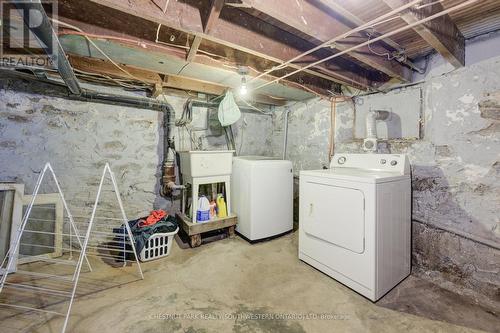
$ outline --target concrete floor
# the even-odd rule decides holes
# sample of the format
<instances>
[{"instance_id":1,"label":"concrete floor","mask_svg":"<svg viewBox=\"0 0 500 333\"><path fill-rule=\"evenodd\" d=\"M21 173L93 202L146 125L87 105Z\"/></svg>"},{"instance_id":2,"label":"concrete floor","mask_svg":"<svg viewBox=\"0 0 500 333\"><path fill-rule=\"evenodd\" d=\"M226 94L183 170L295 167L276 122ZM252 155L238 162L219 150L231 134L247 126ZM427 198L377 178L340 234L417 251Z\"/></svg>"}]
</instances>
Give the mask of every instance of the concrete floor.
<instances>
[{"instance_id":1,"label":"concrete floor","mask_svg":"<svg viewBox=\"0 0 500 333\"><path fill-rule=\"evenodd\" d=\"M415 277L410 277L375 305L371 302L325 275L297 259L297 234L291 234L272 241L251 245L239 238L221 240L193 249L181 249L175 243L169 258L142 264L145 280L138 280L136 265L122 269L113 268L95 260L93 273L83 273L78 290L81 296L75 300L67 332L89 333L102 332L143 332L148 333L165 332L241 332L373 332L500 332L500 320L497 312L482 308ZM59 316L26 314L20 315L11 310L0 308L0 330L4 333L14 330L28 332L60 332L63 319ZM68 303L64 302L50 308L63 312ZM2 298L10 297L4 291Z\"/></svg>"}]
</instances>

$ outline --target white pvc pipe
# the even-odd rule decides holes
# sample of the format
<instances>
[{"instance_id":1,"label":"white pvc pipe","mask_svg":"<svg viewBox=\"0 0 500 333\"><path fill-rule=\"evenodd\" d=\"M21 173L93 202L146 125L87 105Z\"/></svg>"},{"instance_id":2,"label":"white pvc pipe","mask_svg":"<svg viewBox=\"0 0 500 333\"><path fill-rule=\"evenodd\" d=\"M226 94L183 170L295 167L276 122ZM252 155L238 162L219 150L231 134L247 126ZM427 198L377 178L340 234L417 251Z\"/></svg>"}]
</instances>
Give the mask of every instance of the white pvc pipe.
<instances>
[{"instance_id":1,"label":"white pvc pipe","mask_svg":"<svg viewBox=\"0 0 500 333\"><path fill-rule=\"evenodd\" d=\"M283 152L282 159L284 160L286 159L287 151L288 133L288 122L289 114L291 111L292 110L288 107L287 107L284 112L284 133Z\"/></svg>"},{"instance_id":2,"label":"white pvc pipe","mask_svg":"<svg viewBox=\"0 0 500 333\"><path fill-rule=\"evenodd\" d=\"M362 31L367 28L372 27L381 23L386 19L407 9L423 1L424 0L414 0L383 15L362 25L344 33L325 42L289 60L262 73L257 76L252 78L249 82L253 81L266 75L276 70L281 69L294 62L295 61L320 49L328 46L335 42L345 38L354 33Z\"/></svg>"},{"instance_id":3,"label":"white pvc pipe","mask_svg":"<svg viewBox=\"0 0 500 333\"><path fill-rule=\"evenodd\" d=\"M250 90L251 91L257 90L262 88L266 86L277 82L283 79L296 74L302 71L315 66L326 61L336 58L370 44L384 39L422 24L455 11L459 10L463 8L481 0L469 0L460 4L437 13L408 25L397 29L388 33L382 35L378 37L367 41L340 52L333 55L317 61L285 75L267 82L257 87Z\"/></svg>"}]
</instances>

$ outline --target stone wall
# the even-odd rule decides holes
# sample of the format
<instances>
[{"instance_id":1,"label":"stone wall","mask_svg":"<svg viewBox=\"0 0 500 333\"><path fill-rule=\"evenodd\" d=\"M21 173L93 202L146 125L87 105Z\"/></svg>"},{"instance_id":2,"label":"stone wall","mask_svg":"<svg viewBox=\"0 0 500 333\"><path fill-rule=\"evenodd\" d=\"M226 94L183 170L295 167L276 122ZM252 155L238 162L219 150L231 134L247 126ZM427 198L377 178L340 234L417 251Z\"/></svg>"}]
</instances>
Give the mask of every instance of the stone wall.
<instances>
[{"instance_id":1,"label":"stone wall","mask_svg":"<svg viewBox=\"0 0 500 333\"><path fill-rule=\"evenodd\" d=\"M369 97L360 96L354 99L355 103L349 102L338 104L336 110L335 152L362 152L360 139L355 139L353 133L357 104L383 100L392 109L409 109L410 105L418 105L422 112L420 139L393 139L382 142L379 147L382 152L409 154L412 166L413 208L413 260L414 268L435 278L453 282L463 288L473 289L500 301L500 222L498 212L500 200L500 181L498 177L500 168L500 143L498 103L493 93L500 91L500 56L440 76L431 78L421 84L385 94L376 94ZM288 157L293 161L296 173L305 169L318 169L328 164L328 136L330 128L331 103L327 101L316 99L304 104L300 103L291 106ZM405 94L423 98L407 98L403 104L393 105L392 94ZM282 140L280 135L275 135L273 147L280 147ZM419 88L423 94L411 94L407 92Z\"/></svg>"},{"instance_id":2,"label":"stone wall","mask_svg":"<svg viewBox=\"0 0 500 333\"><path fill-rule=\"evenodd\" d=\"M159 197L160 168L163 158L163 115L155 111L126 107L76 101L52 96L45 85L0 79L0 181L17 181L25 184L25 193L32 193L35 182L45 162L50 161L71 205L76 212L83 208L88 213L95 196L104 164L109 163L116 176L128 218L142 216L154 208L171 209L171 201ZM242 119L234 126L237 147L242 153L264 155L272 153L268 139L272 124L270 117L257 114L243 113ZM201 140L203 149L226 149L225 137L221 132L216 135L207 130L195 133ZM178 119L181 115L186 98L175 96L164 96L173 107ZM176 129L177 150L191 149L184 129ZM90 88L109 91L122 94L134 94L113 88L95 86ZM105 200L111 202L108 184ZM55 186L50 186L44 191L55 192Z\"/></svg>"}]
</instances>

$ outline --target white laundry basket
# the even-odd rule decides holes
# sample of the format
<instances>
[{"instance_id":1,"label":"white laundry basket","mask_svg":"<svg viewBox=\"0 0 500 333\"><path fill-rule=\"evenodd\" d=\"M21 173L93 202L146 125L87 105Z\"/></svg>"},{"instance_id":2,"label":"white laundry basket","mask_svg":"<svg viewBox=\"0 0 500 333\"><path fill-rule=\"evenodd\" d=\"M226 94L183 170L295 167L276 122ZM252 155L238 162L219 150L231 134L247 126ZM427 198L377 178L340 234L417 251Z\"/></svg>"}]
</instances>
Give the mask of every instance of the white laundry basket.
<instances>
[{"instance_id":1,"label":"white laundry basket","mask_svg":"<svg viewBox=\"0 0 500 333\"><path fill-rule=\"evenodd\" d=\"M147 241L144 246L139 255L139 259L143 262L152 260L167 256L169 255L172 245L174 236L178 233L179 227L175 231L168 233L157 233L151 236Z\"/></svg>"}]
</instances>

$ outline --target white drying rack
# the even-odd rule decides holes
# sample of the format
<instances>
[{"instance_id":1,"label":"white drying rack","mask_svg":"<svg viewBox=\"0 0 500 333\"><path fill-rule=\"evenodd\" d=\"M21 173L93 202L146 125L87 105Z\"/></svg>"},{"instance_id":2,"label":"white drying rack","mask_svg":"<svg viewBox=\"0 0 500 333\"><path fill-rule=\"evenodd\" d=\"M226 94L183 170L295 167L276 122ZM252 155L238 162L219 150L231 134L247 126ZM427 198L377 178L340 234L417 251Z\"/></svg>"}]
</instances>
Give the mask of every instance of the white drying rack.
<instances>
[{"instance_id":1,"label":"white drying rack","mask_svg":"<svg viewBox=\"0 0 500 333\"><path fill-rule=\"evenodd\" d=\"M30 203L28 206L15 240L11 245L0 267L3 268L8 258L6 269L3 272L9 272L15 270L15 264L20 246L28 244L22 244L21 240L24 234L37 234L69 237L69 248L64 249L70 256L65 259L60 259L41 257L35 257L40 261L45 261L49 263L75 267L72 273L60 275L32 270L17 270L15 275L26 276L31 279L22 283L14 282L8 282L9 274L4 273L0 280L0 293L6 288L12 288L19 292L26 291L40 293L61 298L69 302L66 312L59 312L47 309L55 304L44 304L35 306L19 304L0 303L0 305L21 310L39 312L48 314L64 316L65 318L61 332L64 333L67 327L71 310L75 297L79 279L84 259L90 271L93 271L87 256L95 256L123 261L124 267L129 262L136 262L142 280L144 277L136 252L133 236L123 206L115 177L108 163L104 167L90 217L72 215L53 169L50 163L46 163L37 180ZM69 224L69 233L56 234L56 229L52 232L27 229L28 223L45 223L50 220L30 218L41 185L48 170L51 174L61 199ZM103 187L107 174L110 178L112 187L119 207L121 218L99 217L95 215L103 192ZM94 234L101 238L106 237L112 237L111 244L120 244L112 247L89 246L89 238ZM99 225L99 220L113 221L117 224L120 223L119 228L125 227L126 233L117 234L113 231L109 232L97 231L92 228L110 227L111 223ZM58 286L66 282L67 291L39 286L40 279L45 283L54 283ZM122 253L122 255L108 255L97 252L89 253L87 249L102 251L111 248ZM80 252L77 261L73 260L72 252ZM80 232L77 227L79 225L85 230L84 236L80 236ZM127 253L133 254L136 260L127 260ZM84 222L75 222L74 218L82 218ZM76 244L72 243L73 237L77 240ZM79 251L75 250L73 246L79 246ZM127 250L128 244L132 250ZM35 281L36 285L30 283Z\"/></svg>"}]
</instances>

